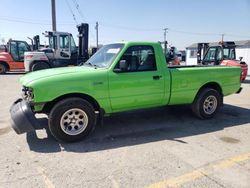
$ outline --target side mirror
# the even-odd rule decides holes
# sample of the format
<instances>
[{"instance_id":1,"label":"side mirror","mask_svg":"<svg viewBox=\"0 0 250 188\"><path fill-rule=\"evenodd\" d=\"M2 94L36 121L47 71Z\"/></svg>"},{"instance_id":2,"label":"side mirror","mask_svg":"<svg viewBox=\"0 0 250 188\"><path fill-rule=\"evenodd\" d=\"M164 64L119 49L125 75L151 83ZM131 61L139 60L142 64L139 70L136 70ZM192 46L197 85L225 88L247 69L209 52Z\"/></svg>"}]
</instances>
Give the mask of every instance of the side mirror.
<instances>
[{"instance_id":1,"label":"side mirror","mask_svg":"<svg viewBox=\"0 0 250 188\"><path fill-rule=\"evenodd\" d=\"M239 57L240 62L243 58L244 57Z\"/></svg>"},{"instance_id":2,"label":"side mirror","mask_svg":"<svg viewBox=\"0 0 250 188\"><path fill-rule=\"evenodd\" d=\"M114 71L115 72L126 72L128 69L128 64L126 60L120 60L119 64L119 68L115 68Z\"/></svg>"}]
</instances>

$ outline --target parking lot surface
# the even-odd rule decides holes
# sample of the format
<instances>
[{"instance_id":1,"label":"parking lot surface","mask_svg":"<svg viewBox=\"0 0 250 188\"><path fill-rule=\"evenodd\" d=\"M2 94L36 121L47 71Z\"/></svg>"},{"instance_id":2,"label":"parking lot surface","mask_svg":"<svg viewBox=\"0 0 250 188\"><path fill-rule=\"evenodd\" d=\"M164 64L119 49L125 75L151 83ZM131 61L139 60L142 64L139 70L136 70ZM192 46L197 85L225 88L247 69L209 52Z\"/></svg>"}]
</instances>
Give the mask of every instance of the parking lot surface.
<instances>
[{"instance_id":1,"label":"parking lot surface","mask_svg":"<svg viewBox=\"0 0 250 188\"><path fill-rule=\"evenodd\" d=\"M182 106L168 107L132 112L121 113L105 118L103 125L98 125L95 131L86 139L77 143L58 143L45 129L21 135L17 135L9 126L9 109L13 101L20 95L21 87L18 80L23 74L12 74L0 75L0 154L0 187L46 187L50 188L57 187L101 187L105 188L110 187L118 188L145 187L155 188L166 187L205 187L250 188L250 81L249 77L243 84L243 92L224 98L225 104L216 117L210 120L200 120L193 116L188 106ZM46 126L47 120L45 116L39 116L41 122Z\"/></svg>"}]
</instances>

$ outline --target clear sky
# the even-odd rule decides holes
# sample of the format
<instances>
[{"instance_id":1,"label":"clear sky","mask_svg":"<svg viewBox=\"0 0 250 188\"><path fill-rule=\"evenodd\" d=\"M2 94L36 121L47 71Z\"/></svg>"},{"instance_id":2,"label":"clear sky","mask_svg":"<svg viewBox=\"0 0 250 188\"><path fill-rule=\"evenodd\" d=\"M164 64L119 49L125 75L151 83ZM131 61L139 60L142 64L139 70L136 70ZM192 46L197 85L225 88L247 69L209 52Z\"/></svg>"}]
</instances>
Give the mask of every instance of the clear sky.
<instances>
[{"instance_id":1,"label":"clear sky","mask_svg":"<svg viewBox=\"0 0 250 188\"><path fill-rule=\"evenodd\" d=\"M99 21L99 37L100 43L109 43L124 40L134 40L163 41L163 28L169 28L167 35L168 42L180 49L182 49L196 42L217 41L221 40L221 34L225 34L224 40L250 40L250 0L87 0L56 0L57 30L71 32L77 42L77 34L76 23L86 22L90 24L90 44L95 44L95 22ZM51 30L51 0L1 0L0 23L0 44L5 39L6 42L9 38L28 41L27 36L32 37L37 34L42 35L42 32ZM71 11L75 15L76 21L75 23ZM41 44L47 39L41 38Z\"/></svg>"}]
</instances>

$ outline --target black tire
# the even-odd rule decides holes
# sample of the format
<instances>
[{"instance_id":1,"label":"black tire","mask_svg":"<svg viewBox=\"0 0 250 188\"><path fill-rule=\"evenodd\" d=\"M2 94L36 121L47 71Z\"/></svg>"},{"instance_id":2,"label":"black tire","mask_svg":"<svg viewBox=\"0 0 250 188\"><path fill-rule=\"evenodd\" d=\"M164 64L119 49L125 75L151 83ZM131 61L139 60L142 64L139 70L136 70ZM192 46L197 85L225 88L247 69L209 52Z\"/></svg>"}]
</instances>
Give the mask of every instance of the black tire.
<instances>
[{"instance_id":1,"label":"black tire","mask_svg":"<svg viewBox=\"0 0 250 188\"><path fill-rule=\"evenodd\" d=\"M0 63L0 74L5 74L7 70L7 68L4 64Z\"/></svg>"},{"instance_id":2,"label":"black tire","mask_svg":"<svg viewBox=\"0 0 250 188\"><path fill-rule=\"evenodd\" d=\"M218 111L221 106L223 102L223 98L221 94L216 90L211 88L205 88L198 93L192 105L192 110L193 112L198 118L203 119L208 119L214 117Z\"/></svg>"},{"instance_id":3,"label":"black tire","mask_svg":"<svg viewBox=\"0 0 250 188\"><path fill-rule=\"evenodd\" d=\"M94 130L96 122L95 112L93 106L87 101L80 98L69 98L61 101L56 104L52 109L49 115L49 128L51 133L57 140L67 142L75 142L81 140L85 137L92 131ZM71 121L75 121L76 111L80 112L78 115L78 122L73 122ZM72 116L71 118L69 113L72 111L73 113L73 118ZM75 129L74 126L78 126L79 129ZM66 122L66 126L64 121L70 121L70 123ZM79 124L81 120L82 118L82 124ZM67 114L69 119L65 119L67 116ZM82 128L81 126L82 125L86 128ZM80 117L82 114L83 118ZM84 114L81 113L84 112ZM86 122L87 119L87 124ZM81 132L76 132L79 131Z\"/></svg>"},{"instance_id":4,"label":"black tire","mask_svg":"<svg viewBox=\"0 0 250 188\"><path fill-rule=\"evenodd\" d=\"M50 68L49 64L45 62L37 62L35 63L31 66L31 70L32 72L35 71L46 69Z\"/></svg>"}]
</instances>

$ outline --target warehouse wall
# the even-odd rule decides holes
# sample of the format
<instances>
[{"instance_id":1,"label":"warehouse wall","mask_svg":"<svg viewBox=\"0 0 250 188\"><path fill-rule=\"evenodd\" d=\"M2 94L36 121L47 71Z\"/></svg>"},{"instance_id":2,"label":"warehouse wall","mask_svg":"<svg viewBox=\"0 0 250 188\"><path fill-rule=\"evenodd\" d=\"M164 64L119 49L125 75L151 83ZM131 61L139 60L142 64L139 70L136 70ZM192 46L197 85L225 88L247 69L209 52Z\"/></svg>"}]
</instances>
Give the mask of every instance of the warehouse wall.
<instances>
[{"instance_id":1,"label":"warehouse wall","mask_svg":"<svg viewBox=\"0 0 250 188\"><path fill-rule=\"evenodd\" d=\"M236 48L236 59L239 59L239 57L243 57L243 60L241 60L245 62L249 65L247 66L250 67L250 46L248 47L240 48ZM250 75L250 71L248 71L248 75Z\"/></svg>"}]
</instances>

